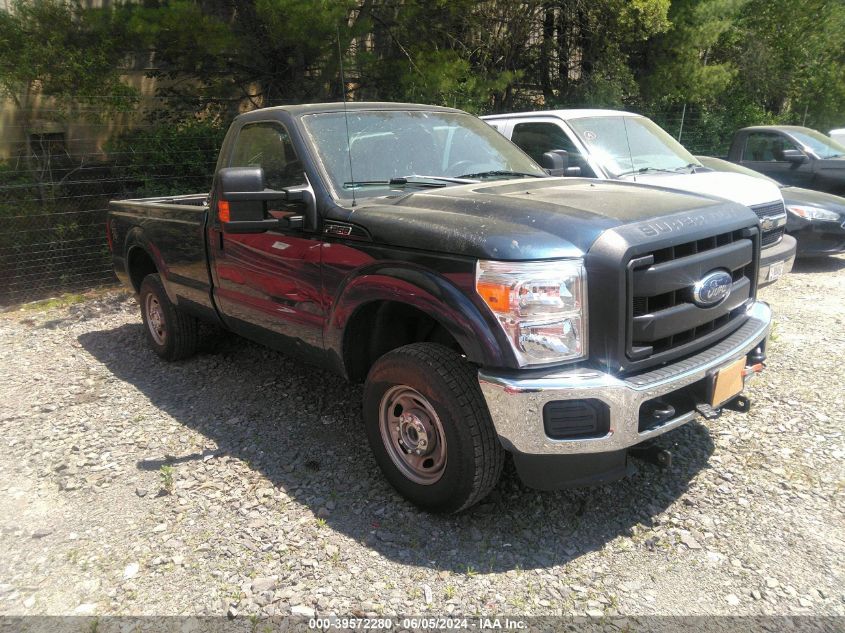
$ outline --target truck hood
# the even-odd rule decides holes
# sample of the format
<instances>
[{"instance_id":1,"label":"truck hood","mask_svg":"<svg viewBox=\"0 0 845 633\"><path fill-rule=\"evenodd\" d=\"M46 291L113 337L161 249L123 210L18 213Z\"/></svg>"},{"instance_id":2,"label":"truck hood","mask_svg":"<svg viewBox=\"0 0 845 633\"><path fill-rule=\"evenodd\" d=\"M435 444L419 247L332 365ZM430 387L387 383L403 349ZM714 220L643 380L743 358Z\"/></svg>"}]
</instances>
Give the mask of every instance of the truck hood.
<instances>
[{"instance_id":1,"label":"truck hood","mask_svg":"<svg viewBox=\"0 0 845 633\"><path fill-rule=\"evenodd\" d=\"M754 206L768 204L781 200L781 194L777 185L766 180L737 173L712 171L684 174L651 173L636 175L636 183L649 184L695 193L717 196L748 206Z\"/></svg>"},{"instance_id":2,"label":"truck hood","mask_svg":"<svg viewBox=\"0 0 845 633\"><path fill-rule=\"evenodd\" d=\"M406 194L400 196L359 201L359 206L345 210L344 216L335 218L363 227L377 243L491 259L522 260L576 257L583 255L604 231L621 225L640 224L644 234L649 235L656 221L677 223L675 231L693 221L699 227L712 222L716 234L720 222L746 214L751 225L757 217L744 206L711 196L693 195L670 189L631 183L611 183L588 179L562 178L543 178L468 184Z\"/></svg>"}]
</instances>

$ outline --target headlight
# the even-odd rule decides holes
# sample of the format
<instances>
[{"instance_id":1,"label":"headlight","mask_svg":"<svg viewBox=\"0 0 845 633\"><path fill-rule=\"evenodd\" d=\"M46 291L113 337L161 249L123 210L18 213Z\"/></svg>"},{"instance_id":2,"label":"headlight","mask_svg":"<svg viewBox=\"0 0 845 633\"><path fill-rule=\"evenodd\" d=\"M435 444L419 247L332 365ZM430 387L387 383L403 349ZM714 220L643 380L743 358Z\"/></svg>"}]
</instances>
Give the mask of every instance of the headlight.
<instances>
[{"instance_id":1,"label":"headlight","mask_svg":"<svg viewBox=\"0 0 845 633\"><path fill-rule=\"evenodd\" d=\"M476 290L496 316L506 335L521 367L531 365L577 360L585 357L587 352L586 272L581 258L540 262L514 262L478 261L476 277Z\"/></svg>"},{"instance_id":2,"label":"headlight","mask_svg":"<svg viewBox=\"0 0 845 633\"><path fill-rule=\"evenodd\" d=\"M812 206L803 205L801 206L791 205L787 208L795 214L804 219L811 220L832 221L837 222L841 219L838 213Z\"/></svg>"}]
</instances>

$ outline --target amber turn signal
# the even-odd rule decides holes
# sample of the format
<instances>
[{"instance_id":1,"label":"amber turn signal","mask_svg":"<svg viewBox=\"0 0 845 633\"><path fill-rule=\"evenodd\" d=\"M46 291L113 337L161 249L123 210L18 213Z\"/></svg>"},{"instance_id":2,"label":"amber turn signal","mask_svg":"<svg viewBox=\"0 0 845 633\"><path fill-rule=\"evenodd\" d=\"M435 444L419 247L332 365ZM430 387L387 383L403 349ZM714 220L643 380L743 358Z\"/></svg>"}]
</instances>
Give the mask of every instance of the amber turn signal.
<instances>
[{"instance_id":1,"label":"amber turn signal","mask_svg":"<svg viewBox=\"0 0 845 633\"><path fill-rule=\"evenodd\" d=\"M488 283L479 281L477 284L477 291L488 306L495 312L508 312L510 309L510 287L506 285L500 284Z\"/></svg>"},{"instance_id":2,"label":"amber turn signal","mask_svg":"<svg viewBox=\"0 0 845 633\"><path fill-rule=\"evenodd\" d=\"M219 200L217 204L218 217L221 222L228 223L230 220L230 206L228 201L224 200Z\"/></svg>"}]
</instances>

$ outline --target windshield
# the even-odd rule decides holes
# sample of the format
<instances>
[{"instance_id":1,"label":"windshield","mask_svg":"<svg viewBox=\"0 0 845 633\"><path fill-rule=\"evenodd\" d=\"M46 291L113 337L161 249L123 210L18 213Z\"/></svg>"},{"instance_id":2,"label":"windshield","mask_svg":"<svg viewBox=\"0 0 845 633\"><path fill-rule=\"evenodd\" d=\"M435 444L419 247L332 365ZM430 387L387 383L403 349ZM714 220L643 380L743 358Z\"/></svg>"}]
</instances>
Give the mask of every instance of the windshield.
<instances>
[{"instance_id":1,"label":"windshield","mask_svg":"<svg viewBox=\"0 0 845 633\"><path fill-rule=\"evenodd\" d=\"M487 124L468 114L446 112L385 110L381 111L349 111L348 116L349 152L347 152L347 124L343 112L322 113L302 116L303 124L338 197L349 198L355 189L356 196L381 195L397 187L423 183L442 186L475 180L546 176L545 171L518 148ZM350 152L352 165L350 174Z\"/></svg>"},{"instance_id":2,"label":"windshield","mask_svg":"<svg viewBox=\"0 0 845 633\"><path fill-rule=\"evenodd\" d=\"M845 147L828 137L814 130L807 128L803 128L797 131L790 129L789 132L794 138L817 155L820 159L845 157Z\"/></svg>"},{"instance_id":3,"label":"windshield","mask_svg":"<svg viewBox=\"0 0 845 633\"><path fill-rule=\"evenodd\" d=\"M701 165L689 152L656 124L647 118L632 116L602 116L572 119L567 122L608 174L612 178L652 171L663 172L675 172Z\"/></svg>"}]
</instances>

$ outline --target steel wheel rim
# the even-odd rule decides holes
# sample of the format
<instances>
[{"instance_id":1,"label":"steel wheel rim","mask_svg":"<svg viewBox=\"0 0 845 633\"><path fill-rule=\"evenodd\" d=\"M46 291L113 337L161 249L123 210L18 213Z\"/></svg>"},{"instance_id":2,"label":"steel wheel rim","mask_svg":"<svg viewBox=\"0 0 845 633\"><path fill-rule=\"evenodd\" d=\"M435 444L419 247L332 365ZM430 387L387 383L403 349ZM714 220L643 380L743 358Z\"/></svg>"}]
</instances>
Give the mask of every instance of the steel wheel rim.
<instances>
[{"instance_id":1,"label":"steel wheel rim","mask_svg":"<svg viewBox=\"0 0 845 633\"><path fill-rule=\"evenodd\" d=\"M159 345L164 345L166 338L166 330L162 306L157 298L152 294L147 294L145 302L145 310L147 317L147 325L150 333L155 342Z\"/></svg>"},{"instance_id":2,"label":"steel wheel rim","mask_svg":"<svg viewBox=\"0 0 845 633\"><path fill-rule=\"evenodd\" d=\"M380 433L383 444L394 465L410 480L421 485L432 485L441 479L445 470L447 458L447 449L445 435L442 424L434 408L426 398L410 387L403 385L397 385L389 389L383 396L380 403L379 420Z\"/></svg>"}]
</instances>

